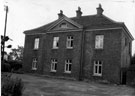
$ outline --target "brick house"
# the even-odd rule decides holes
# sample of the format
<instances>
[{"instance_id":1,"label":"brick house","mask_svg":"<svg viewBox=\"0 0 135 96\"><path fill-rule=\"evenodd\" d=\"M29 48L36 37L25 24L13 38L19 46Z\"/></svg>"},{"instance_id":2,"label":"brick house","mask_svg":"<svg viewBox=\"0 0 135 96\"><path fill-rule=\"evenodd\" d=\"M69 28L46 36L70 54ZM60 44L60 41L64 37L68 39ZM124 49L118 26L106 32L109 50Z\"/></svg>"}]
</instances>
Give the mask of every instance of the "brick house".
<instances>
[{"instance_id":1,"label":"brick house","mask_svg":"<svg viewBox=\"0 0 135 96\"><path fill-rule=\"evenodd\" d=\"M74 78L80 80L87 78L87 79L98 80L107 80L111 82L118 83L125 82L125 71L122 70L126 68L130 65L132 42L133 38L134 39L127 28L124 23L120 22L116 22L102 14L104 10L102 8L100 4L97 10L97 14L94 15L82 16L81 8L79 6L76 12L76 17L69 18L63 14L62 10L58 15L58 19L50 23L35 29L24 31L25 37L24 56L23 67L25 72L29 72L61 77L68 78Z\"/></svg>"}]
</instances>

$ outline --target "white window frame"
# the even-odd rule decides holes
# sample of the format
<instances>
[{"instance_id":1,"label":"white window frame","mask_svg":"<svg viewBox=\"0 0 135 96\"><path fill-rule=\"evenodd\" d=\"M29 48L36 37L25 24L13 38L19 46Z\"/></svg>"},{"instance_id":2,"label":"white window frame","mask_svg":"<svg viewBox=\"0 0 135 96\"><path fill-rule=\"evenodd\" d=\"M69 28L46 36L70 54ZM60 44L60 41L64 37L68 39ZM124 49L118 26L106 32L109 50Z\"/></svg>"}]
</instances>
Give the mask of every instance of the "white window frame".
<instances>
[{"instance_id":1,"label":"white window frame","mask_svg":"<svg viewBox=\"0 0 135 96\"><path fill-rule=\"evenodd\" d=\"M73 47L73 36L67 36L67 40L66 45L67 49L72 49Z\"/></svg>"},{"instance_id":2,"label":"white window frame","mask_svg":"<svg viewBox=\"0 0 135 96\"><path fill-rule=\"evenodd\" d=\"M51 72L56 72L57 70L57 66L56 68L57 64L57 59L52 59L51 62Z\"/></svg>"},{"instance_id":3,"label":"white window frame","mask_svg":"<svg viewBox=\"0 0 135 96\"><path fill-rule=\"evenodd\" d=\"M59 47L59 37L53 37L53 49L58 49Z\"/></svg>"},{"instance_id":4,"label":"white window frame","mask_svg":"<svg viewBox=\"0 0 135 96\"><path fill-rule=\"evenodd\" d=\"M32 70L37 70L37 58L33 58L32 65Z\"/></svg>"},{"instance_id":5,"label":"white window frame","mask_svg":"<svg viewBox=\"0 0 135 96\"><path fill-rule=\"evenodd\" d=\"M65 73L71 73L71 70L69 70L70 66L69 68L70 64L72 69L72 60L71 59L67 59L66 61L65 59Z\"/></svg>"},{"instance_id":6,"label":"white window frame","mask_svg":"<svg viewBox=\"0 0 135 96\"><path fill-rule=\"evenodd\" d=\"M35 38L34 45L34 49L39 49L39 38Z\"/></svg>"},{"instance_id":7,"label":"white window frame","mask_svg":"<svg viewBox=\"0 0 135 96\"><path fill-rule=\"evenodd\" d=\"M104 35L96 35L95 40L95 48L98 49L103 49L104 43Z\"/></svg>"},{"instance_id":8,"label":"white window frame","mask_svg":"<svg viewBox=\"0 0 135 96\"><path fill-rule=\"evenodd\" d=\"M102 76L102 66L103 62L101 61L94 61L94 68L93 72L94 74L92 75L97 76ZM101 67L101 73L99 73L99 67ZM96 69L97 66L97 71Z\"/></svg>"}]
</instances>

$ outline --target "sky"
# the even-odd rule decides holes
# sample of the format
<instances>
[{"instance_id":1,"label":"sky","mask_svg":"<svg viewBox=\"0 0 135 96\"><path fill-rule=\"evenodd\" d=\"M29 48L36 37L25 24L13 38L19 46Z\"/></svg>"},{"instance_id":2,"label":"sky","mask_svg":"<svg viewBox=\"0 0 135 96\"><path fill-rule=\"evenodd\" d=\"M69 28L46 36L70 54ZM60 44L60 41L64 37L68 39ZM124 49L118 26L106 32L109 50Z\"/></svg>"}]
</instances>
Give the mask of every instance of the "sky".
<instances>
[{"instance_id":1,"label":"sky","mask_svg":"<svg viewBox=\"0 0 135 96\"><path fill-rule=\"evenodd\" d=\"M24 46L25 35L22 33L26 30L32 29L38 27L39 27L55 20L58 18L58 14L60 10L63 10L63 13L68 17L72 17L76 16L76 11L78 8L78 6L80 6L83 13L82 15L84 16L87 15L91 15L96 14L96 9L98 6L100 2L104 10L103 14L108 17L118 22L124 22L127 27L135 39L135 0L2 0L0 2L0 35L3 35L4 33L5 16L4 5L8 5L9 9L7 20L7 28L6 35L8 35L14 41L10 41L6 42L6 45L11 44L12 44L12 48L17 48L18 44L20 46ZM132 46L132 54L135 53L135 41L134 39ZM4 49L8 52L10 52L11 49L6 49L8 48Z\"/></svg>"}]
</instances>

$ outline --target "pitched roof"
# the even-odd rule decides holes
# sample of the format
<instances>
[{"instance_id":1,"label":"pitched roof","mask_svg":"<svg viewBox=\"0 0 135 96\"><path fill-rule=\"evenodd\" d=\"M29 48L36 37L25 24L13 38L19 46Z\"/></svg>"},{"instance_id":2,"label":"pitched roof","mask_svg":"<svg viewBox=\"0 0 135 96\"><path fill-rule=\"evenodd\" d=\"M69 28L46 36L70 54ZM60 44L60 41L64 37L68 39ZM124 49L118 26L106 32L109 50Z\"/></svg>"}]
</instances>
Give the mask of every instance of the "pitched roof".
<instances>
[{"instance_id":1,"label":"pitched roof","mask_svg":"<svg viewBox=\"0 0 135 96\"><path fill-rule=\"evenodd\" d=\"M109 28L113 28L120 27L125 28L128 32L128 30L124 23L122 22L117 22L112 20L104 15L99 16L97 15L90 15L86 16L81 16L80 18L76 17L68 18L79 24L83 26L83 28L88 29L94 29ZM42 33L46 33L48 28L61 20L63 18L60 18L52 22L37 28L25 31L23 32L26 34ZM129 31L128 33L133 40L133 38L132 36Z\"/></svg>"},{"instance_id":2,"label":"pitched roof","mask_svg":"<svg viewBox=\"0 0 135 96\"><path fill-rule=\"evenodd\" d=\"M79 18L75 17L71 18L71 19L80 24L84 26L84 28L88 29L99 28L97 27L102 28L100 27L106 28L107 26L110 27L108 26L113 27L117 27L121 25L121 22L118 22L114 21L107 17L103 15L99 16L95 15L91 15L87 16L83 16Z\"/></svg>"},{"instance_id":3,"label":"pitched roof","mask_svg":"<svg viewBox=\"0 0 135 96\"><path fill-rule=\"evenodd\" d=\"M119 26L117 25L121 24L114 21L103 15L101 16L94 15L90 15L88 16L82 16L79 18L75 17L69 18L72 20L81 25L85 28L91 28L94 29L92 28L108 27L106 26L110 27L108 26L114 27ZM43 30L44 32L47 31L47 28L52 25L60 19L58 19L50 23L37 28L25 31L24 33L33 33L38 32L42 33Z\"/></svg>"}]
</instances>

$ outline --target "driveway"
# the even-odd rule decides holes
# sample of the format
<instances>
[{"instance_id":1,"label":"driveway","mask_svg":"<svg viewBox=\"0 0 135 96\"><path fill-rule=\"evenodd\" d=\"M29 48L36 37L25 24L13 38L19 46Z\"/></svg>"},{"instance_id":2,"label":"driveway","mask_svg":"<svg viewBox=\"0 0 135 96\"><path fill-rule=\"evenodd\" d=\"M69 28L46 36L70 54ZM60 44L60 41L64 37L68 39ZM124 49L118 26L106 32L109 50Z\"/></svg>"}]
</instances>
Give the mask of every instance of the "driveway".
<instances>
[{"instance_id":1,"label":"driveway","mask_svg":"<svg viewBox=\"0 0 135 96\"><path fill-rule=\"evenodd\" d=\"M18 76L18 77L22 78L23 81L25 86L24 95L22 96L135 96L135 89L131 87L121 85L117 85L101 84L92 82L86 83L88 82L78 81L66 80L50 78L46 77L30 75L26 74L14 74L14 76Z\"/></svg>"}]
</instances>

